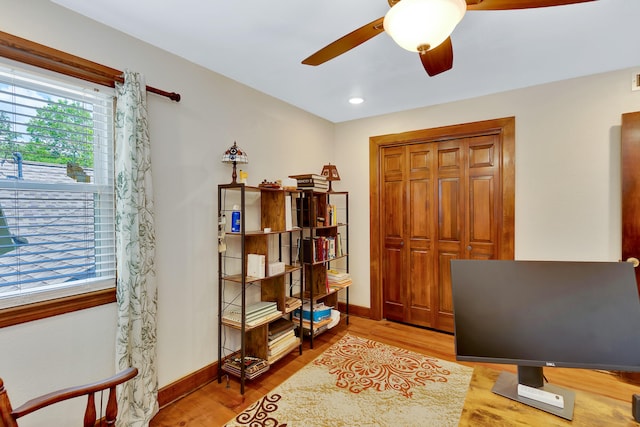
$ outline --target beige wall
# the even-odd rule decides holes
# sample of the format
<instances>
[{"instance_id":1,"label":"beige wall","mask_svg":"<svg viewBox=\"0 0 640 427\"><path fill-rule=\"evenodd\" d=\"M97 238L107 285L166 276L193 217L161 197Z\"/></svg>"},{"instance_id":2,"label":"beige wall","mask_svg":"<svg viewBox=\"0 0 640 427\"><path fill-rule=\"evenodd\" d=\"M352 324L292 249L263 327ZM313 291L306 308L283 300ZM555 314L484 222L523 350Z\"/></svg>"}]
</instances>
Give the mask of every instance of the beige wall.
<instances>
[{"instance_id":1,"label":"beige wall","mask_svg":"<svg viewBox=\"0 0 640 427\"><path fill-rule=\"evenodd\" d=\"M220 162L223 151L235 141L248 152L250 163L242 168L249 172L249 183L256 185L264 179L275 180L293 174L319 170L323 164L332 160L334 131L333 124L296 108L57 6L46 0L0 0L0 29L95 61L122 70L127 68L144 73L148 85L182 94L182 102L176 103L152 94L148 96L157 232L156 266L159 291L158 364L160 386L166 385L217 360L217 279L216 204L217 184L231 182L231 167ZM110 305L7 328L0 330L0 372L15 404L59 386L91 381L112 374L114 369L115 305ZM49 425L72 425L60 420Z\"/></svg>"},{"instance_id":2,"label":"beige wall","mask_svg":"<svg viewBox=\"0 0 640 427\"><path fill-rule=\"evenodd\" d=\"M516 219L515 246L517 259L561 260L618 260L620 256L620 125L622 113L640 110L640 91L631 91L632 72L639 69L623 70L543 85L426 108L344 123L336 125L336 162L342 177L351 189L367 189L369 184L369 137L509 116L516 116ZM354 191L349 198L357 208L350 219L352 241L363 242L359 247L369 247L369 210L360 208L368 205L368 191ZM369 259L357 255L350 265L356 286L352 288L352 301L356 304L369 305ZM350 158L348 168L340 159Z\"/></svg>"},{"instance_id":3,"label":"beige wall","mask_svg":"<svg viewBox=\"0 0 640 427\"><path fill-rule=\"evenodd\" d=\"M516 116L516 256L521 259L613 260L619 257L620 235L619 131L620 113L640 110L640 92L630 92L630 69L412 111L338 124L333 124L54 5L45 0L0 0L0 29L120 69L128 68L143 73L151 86L181 93L183 100L177 104L150 94L149 105L157 214L157 272L159 291L158 355L160 387L170 383L216 360L216 283L217 271L215 245L216 185L230 181L230 167L219 162L222 151L235 140L249 153L249 181L253 184L319 169L327 161L337 164L342 178L334 187L351 191L351 266L354 279L351 302L363 306L369 306L369 247L368 138L372 136L508 116ZM114 360L115 310L112 305L0 329L0 373L16 403L59 386L92 380L113 373Z\"/></svg>"}]
</instances>

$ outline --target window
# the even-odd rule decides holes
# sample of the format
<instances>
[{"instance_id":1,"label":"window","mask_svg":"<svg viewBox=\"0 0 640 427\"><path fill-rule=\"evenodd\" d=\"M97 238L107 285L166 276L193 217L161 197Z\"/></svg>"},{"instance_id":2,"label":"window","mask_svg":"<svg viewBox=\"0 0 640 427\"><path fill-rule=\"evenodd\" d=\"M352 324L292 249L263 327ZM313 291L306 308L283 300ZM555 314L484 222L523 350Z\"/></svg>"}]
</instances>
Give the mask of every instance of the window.
<instances>
[{"instance_id":1,"label":"window","mask_svg":"<svg viewBox=\"0 0 640 427\"><path fill-rule=\"evenodd\" d=\"M115 287L114 177L113 132L113 90L101 86L99 91L88 84L71 84L33 73L0 66L0 309Z\"/></svg>"}]
</instances>

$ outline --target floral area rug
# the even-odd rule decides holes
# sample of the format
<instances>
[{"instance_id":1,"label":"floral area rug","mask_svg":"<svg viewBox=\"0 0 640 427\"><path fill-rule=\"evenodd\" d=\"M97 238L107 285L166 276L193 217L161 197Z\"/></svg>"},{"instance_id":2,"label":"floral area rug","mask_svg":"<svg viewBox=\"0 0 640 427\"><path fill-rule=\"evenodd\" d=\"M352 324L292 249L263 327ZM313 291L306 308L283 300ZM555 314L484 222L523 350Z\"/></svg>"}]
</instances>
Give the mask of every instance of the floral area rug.
<instances>
[{"instance_id":1,"label":"floral area rug","mask_svg":"<svg viewBox=\"0 0 640 427\"><path fill-rule=\"evenodd\" d=\"M346 335L317 358L226 424L227 427L246 426L292 427L311 426L456 426L459 421L472 372L472 368L422 355L414 352L351 335Z\"/></svg>"}]
</instances>

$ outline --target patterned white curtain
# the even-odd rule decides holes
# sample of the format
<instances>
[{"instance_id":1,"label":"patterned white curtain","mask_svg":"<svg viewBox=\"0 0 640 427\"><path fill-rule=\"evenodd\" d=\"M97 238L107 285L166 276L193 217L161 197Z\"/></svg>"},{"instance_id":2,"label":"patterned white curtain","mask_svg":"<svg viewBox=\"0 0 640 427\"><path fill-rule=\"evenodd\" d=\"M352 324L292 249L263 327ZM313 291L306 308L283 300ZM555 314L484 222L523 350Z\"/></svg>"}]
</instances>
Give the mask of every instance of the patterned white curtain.
<instances>
[{"instance_id":1,"label":"patterned white curtain","mask_svg":"<svg viewBox=\"0 0 640 427\"><path fill-rule=\"evenodd\" d=\"M117 425L130 427L147 426L158 410L157 396L158 388L156 353L156 334L157 288L154 262L155 242L149 132L147 120L146 87L143 76L126 70L123 84L116 84L117 98L115 132L116 216L117 291L118 321L116 343L116 369L120 371L130 366L138 368L139 374L118 390L119 415Z\"/></svg>"}]
</instances>

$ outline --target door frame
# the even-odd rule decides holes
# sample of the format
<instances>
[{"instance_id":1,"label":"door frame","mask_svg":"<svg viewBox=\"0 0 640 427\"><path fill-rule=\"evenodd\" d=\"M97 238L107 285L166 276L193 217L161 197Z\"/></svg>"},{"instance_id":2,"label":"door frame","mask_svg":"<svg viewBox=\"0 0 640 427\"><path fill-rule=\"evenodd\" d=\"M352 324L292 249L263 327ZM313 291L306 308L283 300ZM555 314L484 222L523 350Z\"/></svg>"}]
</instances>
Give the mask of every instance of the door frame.
<instances>
[{"instance_id":1,"label":"door frame","mask_svg":"<svg viewBox=\"0 0 640 427\"><path fill-rule=\"evenodd\" d=\"M369 142L370 200L370 318L376 320L382 320L383 308L382 263L381 218L380 188L381 184L381 156L382 148L386 147L416 143L435 142L444 142L454 139L485 135L497 135L501 136L502 152L500 156L501 168L501 180L500 184L503 201L502 221L503 231L500 236L498 249L499 259L514 259L515 223L515 117L501 118L455 125L370 137Z\"/></svg>"}]
</instances>

